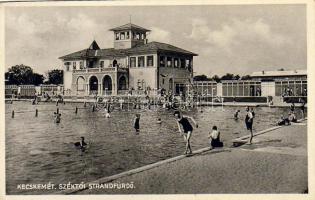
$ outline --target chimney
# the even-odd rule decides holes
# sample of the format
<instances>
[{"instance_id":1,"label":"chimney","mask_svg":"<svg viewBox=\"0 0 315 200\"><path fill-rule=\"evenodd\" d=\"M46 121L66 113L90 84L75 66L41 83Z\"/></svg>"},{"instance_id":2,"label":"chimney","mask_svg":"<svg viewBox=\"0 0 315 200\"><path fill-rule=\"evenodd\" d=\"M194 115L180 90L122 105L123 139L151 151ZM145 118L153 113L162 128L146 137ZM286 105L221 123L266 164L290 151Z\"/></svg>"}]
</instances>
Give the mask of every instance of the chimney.
<instances>
[{"instance_id":1,"label":"chimney","mask_svg":"<svg viewBox=\"0 0 315 200\"><path fill-rule=\"evenodd\" d=\"M262 74L265 74L265 71L262 71Z\"/></svg>"}]
</instances>

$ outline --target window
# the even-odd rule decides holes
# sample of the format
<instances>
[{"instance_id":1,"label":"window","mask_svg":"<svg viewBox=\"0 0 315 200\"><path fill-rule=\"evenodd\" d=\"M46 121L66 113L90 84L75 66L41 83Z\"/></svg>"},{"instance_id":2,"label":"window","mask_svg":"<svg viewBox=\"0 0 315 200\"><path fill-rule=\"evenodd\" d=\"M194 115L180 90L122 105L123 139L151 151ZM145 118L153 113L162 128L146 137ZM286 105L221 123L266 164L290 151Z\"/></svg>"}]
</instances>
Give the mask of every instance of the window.
<instances>
[{"instance_id":1,"label":"window","mask_svg":"<svg viewBox=\"0 0 315 200\"><path fill-rule=\"evenodd\" d=\"M153 66L154 65L153 62L153 56L147 56L147 66Z\"/></svg>"},{"instance_id":2,"label":"window","mask_svg":"<svg viewBox=\"0 0 315 200\"><path fill-rule=\"evenodd\" d=\"M140 38L140 33L136 33L136 39L139 40Z\"/></svg>"},{"instance_id":3,"label":"window","mask_svg":"<svg viewBox=\"0 0 315 200\"><path fill-rule=\"evenodd\" d=\"M130 57L130 67L136 67L136 57Z\"/></svg>"},{"instance_id":4,"label":"window","mask_svg":"<svg viewBox=\"0 0 315 200\"><path fill-rule=\"evenodd\" d=\"M167 67L172 67L172 58L171 57L167 57Z\"/></svg>"},{"instance_id":5,"label":"window","mask_svg":"<svg viewBox=\"0 0 315 200\"><path fill-rule=\"evenodd\" d=\"M174 58L174 67L177 68L179 67L179 63L178 58Z\"/></svg>"},{"instance_id":6,"label":"window","mask_svg":"<svg viewBox=\"0 0 315 200\"><path fill-rule=\"evenodd\" d=\"M185 68L185 59L180 59L180 68Z\"/></svg>"},{"instance_id":7,"label":"window","mask_svg":"<svg viewBox=\"0 0 315 200\"><path fill-rule=\"evenodd\" d=\"M80 69L83 69L83 61L80 61Z\"/></svg>"},{"instance_id":8,"label":"window","mask_svg":"<svg viewBox=\"0 0 315 200\"><path fill-rule=\"evenodd\" d=\"M129 39L130 37L130 33L128 32L126 32L126 39Z\"/></svg>"},{"instance_id":9,"label":"window","mask_svg":"<svg viewBox=\"0 0 315 200\"><path fill-rule=\"evenodd\" d=\"M165 83L165 79L163 77L162 82L163 85Z\"/></svg>"},{"instance_id":10,"label":"window","mask_svg":"<svg viewBox=\"0 0 315 200\"><path fill-rule=\"evenodd\" d=\"M160 67L165 67L165 57L164 56L160 56L159 58L160 62Z\"/></svg>"},{"instance_id":11,"label":"window","mask_svg":"<svg viewBox=\"0 0 315 200\"><path fill-rule=\"evenodd\" d=\"M144 34L142 32L141 37L142 41L144 38Z\"/></svg>"},{"instance_id":12,"label":"window","mask_svg":"<svg viewBox=\"0 0 315 200\"><path fill-rule=\"evenodd\" d=\"M72 63L69 62L65 62L64 64L66 67L66 71L69 71L70 69L70 64Z\"/></svg>"},{"instance_id":13,"label":"window","mask_svg":"<svg viewBox=\"0 0 315 200\"><path fill-rule=\"evenodd\" d=\"M144 67L144 56L139 56L138 59L138 67Z\"/></svg>"},{"instance_id":14,"label":"window","mask_svg":"<svg viewBox=\"0 0 315 200\"><path fill-rule=\"evenodd\" d=\"M121 32L120 34L120 38L121 40L125 40L125 32Z\"/></svg>"},{"instance_id":15,"label":"window","mask_svg":"<svg viewBox=\"0 0 315 200\"><path fill-rule=\"evenodd\" d=\"M186 63L185 67L188 68L190 67L190 59L186 59Z\"/></svg>"},{"instance_id":16,"label":"window","mask_svg":"<svg viewBox=\"0 0 315 200\"><path fill-rule=\"evenodd\" d=\"M100 68L103 68L104 66L104 61L100 61Z\"/></svg>"},{"instance_id":17,"label":"window","mask_svg":"<svg viewBox=\"0 0 315 200\"><path fill-rule=\"evenodd\" d=\"M76 70L76 62L74 60L73 65L73 70Z\"/></svg>"},{"instance_id":18,"label":"window","mask_svg":"<svg viewBox=\"0 0 315 200\"><path fill-rule=\"evenodd\" d=\"M118 40L119 40L119 33L115 33L115 39Z\"/></svg>"}]
</instances>

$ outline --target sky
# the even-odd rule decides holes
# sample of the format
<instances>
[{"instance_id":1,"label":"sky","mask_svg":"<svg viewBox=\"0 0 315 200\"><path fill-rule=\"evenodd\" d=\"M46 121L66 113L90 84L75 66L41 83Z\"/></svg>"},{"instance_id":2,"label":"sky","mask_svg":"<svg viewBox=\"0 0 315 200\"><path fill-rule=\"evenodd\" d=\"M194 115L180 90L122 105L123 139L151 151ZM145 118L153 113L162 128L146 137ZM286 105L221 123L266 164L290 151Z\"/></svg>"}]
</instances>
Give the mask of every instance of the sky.
<instances>
[{"instance_id":1,"label":"sky","mask_svg":"<svg viewBox=\"0 0 315 200\"><path fill-rule=\"evenodd\" d=\"M307 57L306 32L306 7L302 5L224 5L156 6L125 6L85 7L7 7L5 11L5 65L7 71L9 67L19 64L31 66L36 72L44 74L53 69L61 69L62 63L58 58L64 55L87 48L95 38L101 48L112 48L114 36L110 29L128 23L131 15L131 22L138 25L151 30L148 36L149 41L157 41L171 44L198 54L194 59L194 68L195 74L205 74L209 76L218 75L222 76L227 73L246 75L255 71L284 69L288 70L297 69L306 69Z\"/></svg>"}]
</instances>

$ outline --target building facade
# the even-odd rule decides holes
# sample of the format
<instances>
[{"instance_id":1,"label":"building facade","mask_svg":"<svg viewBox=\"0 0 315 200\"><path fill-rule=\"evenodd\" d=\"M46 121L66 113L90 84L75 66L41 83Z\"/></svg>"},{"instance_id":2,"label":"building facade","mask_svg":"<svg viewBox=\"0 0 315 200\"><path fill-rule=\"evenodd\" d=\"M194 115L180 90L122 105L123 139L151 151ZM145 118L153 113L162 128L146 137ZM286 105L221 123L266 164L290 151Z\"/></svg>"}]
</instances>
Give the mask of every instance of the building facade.
<instances>
[{"instance_id":1,"label":"building facade","mask_svg":"<svg viewBox=\"0 0 315 200\"><path fill-rule=\"evenodd\" d=\"M208 96L231 97L266 97L270 96L275 97L307 97L307 70L292 70L290 71L267 71L253 72L250 76L250 80L228 80L222 81L218 83L214 81L195 81L193 85L193 90L197 92L200 96Z\"/></svg>"},{"instance_id":2,"label":"building facade","mask_svg":"<svg viewBox=\"0 0 315 200\"><path fill-rule=\"evenodd\" d=\"M186 84L190 83L193 73L193 58L196 54L178 47L169 44L158 42L148 42L147 37L149 30L130 23L112 29L114 38L114 48L101 49L95 40L89 47L89 48L60 57L63 63L64 73L64 90L73 95L85 96L88 95L116 95L125 94L131 90L139 91L162 90L176 94L184 90Z\"/></svg>"},{"instance_id":3,"label":"building facade","mask_svg":"<svg viewBox=\"0 0 315 200\"><path fill-rule=\"evenodd\" d=\"M307 70L279 70L277 71L267 71L253 72L251 75L252 80L260 81L261 83L262 95L265 96L307 96Z\"/></svg>"}]
</instances>

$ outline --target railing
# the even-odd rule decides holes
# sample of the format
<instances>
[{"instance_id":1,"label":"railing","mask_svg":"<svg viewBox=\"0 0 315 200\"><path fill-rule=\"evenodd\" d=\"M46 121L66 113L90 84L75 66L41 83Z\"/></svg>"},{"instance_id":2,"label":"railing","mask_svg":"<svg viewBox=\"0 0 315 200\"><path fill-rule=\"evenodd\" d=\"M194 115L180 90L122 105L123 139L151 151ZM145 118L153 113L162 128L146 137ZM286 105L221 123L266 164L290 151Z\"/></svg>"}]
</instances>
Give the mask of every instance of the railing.
<instances>
[{"instance_id":1,"label":"railing","mask_svg":"<svg viewBox=\"0 0 315 200\"><path fill-rule=\"evenodd\" d=\"M118 72L116 71L121 72L127 72L128 70L128 68L120 68L114 67L116 68L112 67L107 67L105 68L93 68L79 69L73 70L73 73L83 73L98 72Z\"/></svg>"},{"instance_id":2,"label":"railing","mask_svg":"<svg viewBox=\"0 0 315 200\"><path fill-rule=\"evenodd\" d=\"M117 93L119 95L128 95L129 91L130 90L118 90Z\"/></svg>"},{"instance_id":3,"label":"railing","mask_svg":"<svg viewBox=\"0 0 315 200\"><path fill-rule=\"evenodd\" d=\"M107 96L112 95L112 90L103 90L102 93L103 95Z\"/></svg>"}]
</instances>

